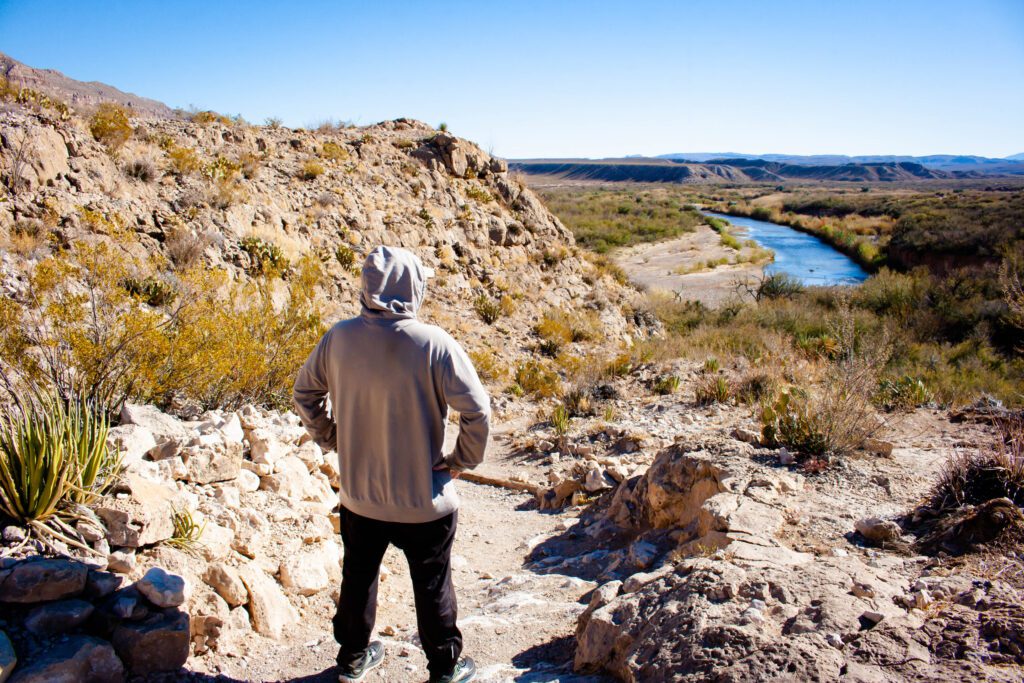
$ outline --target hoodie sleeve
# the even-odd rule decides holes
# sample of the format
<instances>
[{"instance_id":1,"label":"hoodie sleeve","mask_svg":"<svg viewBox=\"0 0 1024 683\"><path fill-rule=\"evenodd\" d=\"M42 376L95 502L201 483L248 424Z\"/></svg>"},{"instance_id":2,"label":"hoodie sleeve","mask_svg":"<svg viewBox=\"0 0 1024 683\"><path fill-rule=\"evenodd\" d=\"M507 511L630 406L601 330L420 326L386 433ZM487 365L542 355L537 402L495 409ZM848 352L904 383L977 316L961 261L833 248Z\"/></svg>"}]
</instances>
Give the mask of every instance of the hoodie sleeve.
<instances>
[{"instance_id":1,"label":"hoodie sleeve","mask_svg":"<svg viewBox=\"0 0 1024 683\"><path fill-rule=\"evenodd\" d=\"M443 380L443 390L446 403L453 409L460 413L460 428L454 450L446 457L446 462L453 470L473 469L483 461L490 428L490 399L467 355L458 343L451 339Z\"/></svg>"},{"instance_id":2,"label":"hoodie sleeve","mask_svg":"<svg viewBox=\"0 0 1024 683\"><path fill-rule=\"evenodd\" d=\"M313 439L325 452L337 450L336 424L327 408L328 389L326 365L330 333L328 332L322 338L299 371L294 384L293 395L293 405L303 424Z\"/></svg>"}]
</instances>

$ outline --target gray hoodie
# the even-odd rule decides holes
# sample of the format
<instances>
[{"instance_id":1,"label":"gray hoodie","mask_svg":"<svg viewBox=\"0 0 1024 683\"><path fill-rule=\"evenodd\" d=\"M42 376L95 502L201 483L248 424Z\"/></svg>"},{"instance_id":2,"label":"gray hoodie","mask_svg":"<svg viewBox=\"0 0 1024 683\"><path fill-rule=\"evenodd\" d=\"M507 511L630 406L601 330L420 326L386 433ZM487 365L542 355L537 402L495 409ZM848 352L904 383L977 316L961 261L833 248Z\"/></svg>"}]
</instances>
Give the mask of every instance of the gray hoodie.
<instances>
[{"instance_id":1,"label":"gray hoodie","mask_svg":"<svg viewBox=\"0 0 1024 683\"><path fill-rule=\"evenodd\" d=\"M425 293L426 270L417 256L401 248L379 247L368 255L362 269L361 315L335 324L322 338L300 370L294 386L294 406L309 433L325 451L337 450L342 505L353 512L377 520L414 523L436 520L453 512L459 505L449 469L461 470L474 467L482 461L489 432L489 398L463 348L446 331L415 319ZM453 452L444 457L442 450L449 406L460 413L460 431Z\"/></svg>"}]
</instances>

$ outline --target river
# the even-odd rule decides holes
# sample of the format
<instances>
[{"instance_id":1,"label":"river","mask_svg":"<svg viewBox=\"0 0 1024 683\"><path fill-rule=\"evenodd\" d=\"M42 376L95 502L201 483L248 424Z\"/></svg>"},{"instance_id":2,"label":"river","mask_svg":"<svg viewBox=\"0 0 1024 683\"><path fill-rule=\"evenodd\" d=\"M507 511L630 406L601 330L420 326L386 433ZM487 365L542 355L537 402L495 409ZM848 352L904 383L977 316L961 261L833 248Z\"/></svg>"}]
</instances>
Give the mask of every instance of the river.
<instances>
[{"instance_id":1,"label":"river","mask_svg":"<svg viewBox=\"0 0 1024 683\"><path fill-rule=\"evenodd\" d=\"M761 246L772 250L775 254L775 260L765 268L770 273L785 273L807 285L845 285L856 284L868 278L869 274L854 261L817 237L785 226L744 217L738 217L712 212L703 212L709 216L724 219L734 226L734 233L739 237L752 239Z\"/></svg>"}]
</instances>

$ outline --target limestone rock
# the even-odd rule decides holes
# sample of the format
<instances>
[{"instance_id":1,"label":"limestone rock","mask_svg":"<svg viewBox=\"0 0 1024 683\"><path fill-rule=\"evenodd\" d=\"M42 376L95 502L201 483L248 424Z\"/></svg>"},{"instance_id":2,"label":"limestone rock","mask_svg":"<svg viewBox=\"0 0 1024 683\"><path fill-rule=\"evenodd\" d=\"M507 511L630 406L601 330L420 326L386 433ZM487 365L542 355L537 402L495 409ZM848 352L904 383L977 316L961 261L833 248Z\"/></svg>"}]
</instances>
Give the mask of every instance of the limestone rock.
<instances>
[{"instance_id":1,"label":"limestone rock","mask_svg":"<svg viewBox=\"0 0 1024 683\"><path fill-rule=\"evenodd\" d=\"M174 531L172 517L174 509L173 503L177 493L174 489L130 473L126 478L132 493L129 498L107 497L102 500L95 510L108 526L107 538L111 545L134 548L159 542L171 537Z\"/></svg>"},{"instance_id":2,"label":"limestone rock","mask_svg":"<svg viewBox=\"0 0 1024 683\"><path fill-rule=\"evenodd\" d=\"M157 444L153 434L145 427L133 424L113 426L109 429L107 439L108 448L118 451L122 457L122 463L125 468L130 468L143 459Z\"/></svg>"},{"instance_id":3,"label":"limestone rock","mask_svg":"<svg viewBox=\"0 0 1024 683\"><path fill-rule=\"evenodd\" d=\"M249 597L249 609L254 629L261 634L276 639L280 638L287 627L297 623L299 616L277 583L255 564L250 563L241 568L240 576L247 589Z\"/></svg>"},{"instance_id":4,"label":"limestone rock","mask_svg":"<svg viewBox=\"0 0 1024 683\"><path fill-rule=\"evenodd\" d=\"M259 489L260 481L260 477L255 473L246 469L242 469L239 473L234 483L241 492L252 492Z\"/></svg>"},{"instance_id":5,"label":"limestone rock","mask_svg":"<svg viewBox=\"0 0 1024 683\"><path fill-rule=\"evenodd\" d=\"M870 517L859 520L855 523L855 530L859 533L870 543L877 545L898 540L902 532L898 524L890 520L885 520L874 517Z\"/></svg>"},{"instance_id":6,"label":"limestone rock","mask_svg":"<svg viewBox=\"0 0 1024 683\"><path fill-rule=\"evenodd\" d=\"M219 439L216 443L202 447L188 447L182 450L181 454L187 469L186 480L200 484L205 484L233 480L240 474L243 457L243 449L240 442L225 442Z\"/></svg>"},{"instance_id":7,"label":"limestone rock","mask_svg":"<svg viewBox=\"0 0 1024 683\"><path fill-rule=\"evenodd\" d=\"M140 426L147 429L154 437L158 443L174 439L181 441L186 439L188 435L188 430L177 418L164 413L154 406L126 403L121 410L120 419L122 425L128 424Z\"/></svg>"},{"instance_id":8,"label":"limestone rock","mask_svg":"<svg viewBox=\"0 0 1024 683\"><path fill-rule=\"evenodd\" d=\"M272 491L286 498L297 500L302 500L311 487L311 483L307 468L303 462L294 456L286 456L276 463L274 473L261 478L261 489Z\"/></svg>"},{"instance_id":9,"label":"limestone rock","mask_svg":"<svg viewBox=\"0 0 1024 683\"><path fill-rule=\"evenodd\" d=\"M184 603L186 586L185 581L182 577L169 573L159 567L151 567L146 573L136 584L137 589L151 602L158 607L166 608L179 606Z\"/></svg>"},{"instance_id":10,"label":"limestone rock","mask_svg":"<svg viewBox=\"0 0 1024 683\"><path fill-rule=\"evenodd\" d=\"M68 599L48 603L35 608L26 616L24 624L27 629L35 635L44 636L52 635L75 629L90 617L94 609L92 603L79 599Z\"/></svg>"},{"instance_id":11,"label":"limestone rock","mask_svg":"<svg viewBox=\"0 0 1024 683\"><path fill-rule=\"evenodd\" d=\"M235 607L246 604L248 600L248 593L238 571L234 568L223 563L219 562L209 565L203 578L206 583L213 588L228 605Z\"/></svg>"},{"instance_id":12,"label":"limestone rock","mask_svg":"<svg viewBox=\"0 0 1024 683\"><path fill-rule=\"evenodd\" d=\"M311 550L305 550L290 556L281 563L279 571L283 587L303 595L313 595L333 585L340 577L340 569L339 565L340 549L334 541L328 541Z\"/></svg>"},{"instance_id":13,"label":"limestone rock","mask_svg":"<svg viewBox=\"0 0 1024 683\"><path fill-rule=\"evenodd\" d=\"M8 683L119 683L124 680L125 672L123 664L110 644L98 638L87 636L72 636L56 644L32 662L18 669Z\"/></svg>"},{"instance_id":14,"label":"limestone rock","mask_svg":"<svg viewBox=\"0 0 1024 683\"><path fill-rule=\"evenodd\" d=\"M85 587L88 574L88 567L80 562L62 559L30 559L16 564L10 569L0 572L0 602L19 603L32 603L55 600L75 596L81 593Z\"/></svg>"},{"instance_id":15,"label":"limestone rock","mask_svg":"<svg viewBox=\"0 0 1024 683\"><path fill-rule=\"evenodd\" d=\"M153 614L141 621L126 621L119 624L114 630L111 636L111 641L115 650L133 675L146 676L152 673L176 671L185 664L189 655L190 633L190 622L188 614L175 610L166 610Z\"/></svg>"},{"instance_id":16,"label":"limestone rock","mask_svg":"<svg viewBox=\"0 0 1024 683\"><path fill-rule=\"evenodd\" d=\"M291 452L292 447L278 438L278 434L268 428L253 429L249 434L250 450L250 457L255 464L264 464L272 466Z\"/></svg>"}]
</instances>

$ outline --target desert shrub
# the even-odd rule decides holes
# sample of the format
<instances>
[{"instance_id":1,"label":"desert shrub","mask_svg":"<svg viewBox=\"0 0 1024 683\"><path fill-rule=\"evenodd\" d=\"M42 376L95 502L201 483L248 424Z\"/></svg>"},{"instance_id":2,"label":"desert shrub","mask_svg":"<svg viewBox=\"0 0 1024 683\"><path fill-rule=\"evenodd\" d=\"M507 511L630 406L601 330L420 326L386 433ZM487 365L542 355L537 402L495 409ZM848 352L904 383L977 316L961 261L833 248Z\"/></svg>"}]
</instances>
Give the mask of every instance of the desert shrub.
<instances>
[{"instance_id":1,"label":"desert shrub","mask_svg":"<svg viewBox=\"0 0 1024 683\"><path fill-rule=\"evenodd\" d=\"M956 454L947 461L936 484L930 494L928 507L935 511L942 511L969 505L978 505L995 498L1008 498L1019 506L1024 506L1024 422L1020 417L999 423L997 440L994 445Z\"/></svg>"},{"instance_id":2,"label":"desert shrub","mask_svg":"<svg viewBox=\"0 0 1024 683\"><path fill-rule=\"evenodd\" d=\"M331 141L327 141L322 144L320 152L320 157L326 160L334 162L348 159L349 155L348 151L343 146Z\"/></svg>"},{"instance_id":3,"label":"desert shrub","mask_svg":"<svg viewBox=\"0 0 1024 683\"><path fill-rule=\"evenodd\" d=\"M415 143L411 140L407 138L403 138L395 141L394 146L399 149L410 149L415 147Z\"/></svg>"},{"instance_id":4,"label":"desert shrub","mask_svg":"<svg viewBox=\"0 0 1024 683\"><path fill-rule=\"evenodd\" d=\"M481 203L488 203L494 200L494 197L488 192L481 187L474 184L470 183L465 191L467 197Z\"/></svg>"},{"instance_id":5,"label":"desert shrub","mask_svg":"<svg viewBox=\"0 0 1024 683\"><path fill-rule=\"evenodd\" d=\"M254 179L258 176L263 160L261 156L252 152L243 152L238 156L237 163L238 168L244 178L249 179Z\"/></svg>"},{"instance_id":6,"label":"desert shrub","mask_svg":"<svg viewBox=\"0 0 1024 683\"><path fill-rule=\"evenodd\" d=\"M502 381L507 373L505 364L500 360L492 350L488 349L470 351L468 354L480 378L485 381L492 382Z\"/></svg>"},{"instance_id":7,"label":"desert shrub","mask_svg":"<svg viewBox=\"0 0 1024 683\"><path fill-rule=\"evenodd\" d=\"M216 156L203 170L204 175L211 180L231 179L240 173L241 167L240 162L221 156Z\"/></svg>"},{"instance_id":8,"label":"desert shrub","mask_svg":"<svg viewBox=\"0 0 1024 683\"><path fill-rule=\"evenodd\" d=\"M289 264L280 247L274 243L255 236L250 236L240 240L240 247L250 256L250 272L269 275L279 274L286 270Z\"/></svg>"},{"instance_id":9,"label":"desert shrub","mask_svg":"<svg viewBox=\"0 0 1024 683\"><path fill-rule=\"evenodd\" d=\"M190 117L190 121L203 125L213 123L217 123L228 126L235 122L229 117L210 110L194 112Z\"/></svg>"},{"instance_id":10,"label":"desert shrub","mask_svg":"<svg viewBox=\"0 0 1024 683\"><path fill-rule=\"evenodd\" d=\"M590 386L577 384L564 393L563 404L571 416L578 417L583 417L593 415L594 411L593 398L593 394Z\"/></svg>"},{"instance_id":11,"label":"desert shrub","mask_svg":"<svg viewBox=\"0 0 1024 683\"><path fill-rule=\"evenodd\" d=\"M651 382L651 389L653 393L660 395L667 395L675 393L678 389L681 383L681 378L673 374L660 375Z\"/></svg>"},{"instance_id":12,"label":"desert shrub","mask_svg":"<svg viewBox=\"0 0 1024 683\"><path fill-rule=\"evenodd\" d=\"M337 261L345 270L351 271L356 268L357 257L356 252L347 245L341 244L335 250L335 257Z\"/></svg>"},{"instance_id":13,"label":"desert shrub","mask_svg":"<svg viewBox=\"0 0 1024 683\"><path fill-rule=\"evenodd\" d=\"M934 399L934 395L927 387L921 378L905 375L897 378L885 378L880 381L875 398L876 404L887 411L900 410L910 410L931 403Z\"/></svg>"},{"instance_id":14,"label":"desert shrub","mask_svg":"<svg viewBox=\"0 0 1024 683\"><path fill-rule=\"evenodd\" d=\"M503 294L499 300L499 304L502 314L506 316L510 316L514 314L518 307L514 296L507 294Z\"/></svg>"},{"instance_id":15,"label":"desert shrub","mask_svg":"<svg viewBox=\"0 0 1024 683\"><path fill-rule=\"evenodd\" d=\"M714 357L707 357L701 367L701 371L706 374L714 374L719 372L721 368L719 360Z\"/></svg>"},{"instance_id":16,"label":"desert shrub","mask_svg":"<svg viewBox=\"0 0 1024 683\"><path fill-rule=\"evenodd\" d=\"M0 299L0 387L16 397L28 386L48 386L67 402L77 397L116 410L128 399L167 405L177 396L208 408L239 407L247 403L288 406L292 378L323 331L315 288L322 277L317 264L307 257L297 264L286 284L261 276L252 281L232 282L224 271L195 266L175 274L177 294L172 303L154 308L143 304L123 286L128 277L143 278L154 263L141 260L117 242L101 241L90 244L78 241L58 259L49 258L36 265L29 276L28 303Z\"/></svg>"},{"instance_id":17,"label":"desert shrub","mask_svg":"<svg viewBox=\"0 0 1024 683\"><path fill-rule=\"evenodd\" d=\"M796 296L804 291L804 287L799 281L785 273L780 272L769 275L763 278L757 286L755 294L755 299L759 301L766 299L789 298Z\"/></svg>"},{"instance_id":18,"label":"desert shrub","mask_svg":"<svg viewBox=\"0 0 1024 683\"><path fill-rule=\"evenodd\" d=\"M174 226L168 233L164 243L165 253L175 267L182 270L187 269L197 263L206 249L212 243L209 234L197 235L190 230L182 226Z\"/></svg>"},{"instance_id":19,"label":"desert shrub","mask_svg":"<svg viewBox=\"0 0 1024 683\"><path fill-rule=\"evenodd\" d=\"M39 540L53 547L52 542L58 541L88 550L86 546L74 540L78 535L60 516L75 517L74 507L91 503L109 488L120 470L120 458L116 452L108 449L106 441L108 425L105 415L94 405L78 399L69 401L48 396L25 399L0 417L0 510L8 517L26 525Z\"/></svg>"},{"instance_id":20,"label":"desert shrub","mask_svg":"<svg viewBox=\"0 0 1024 683\"><path fill-rule=\"evenodd\" d=\"M324 167L317 161L311 159L304 162L300 168L299 177L304 180L308 181L312 181L314 180L324 173Z\"/></svg>"},{"instance_id":21,"label":"desert shrub","mask_svg":"<svg viewBox=\"0 0 1024 683\"><path fill-rule=\"evenodd\" d=\"M605 377L625 377L632 373L636 366L633 355L627 352L623 352L616 355L605 364L600 374Z\"/></svg>"},{"instance_id":22,"label":"desert shrub","mask_svg":"<svg viewBox=\"0 0 1024 683\"><path fill-rule=\"evenodd\" d=\"M28 257L37 254L46 244L48 231L42 221L35 219L23 219L18 221L12 226L5 242L5 246L15 253Z\"/></svg>"},{"instance_id":23,"label":"desert shrub","mask_svg":"<svg viewBox=\"0 0 1024 683\"><path fill-rule=\"evenodd\" d=\"M564 438L568 434L571 418L570 413L564 404L558 404L553 410L550 416L550 421L555 435L560 438Z\"/></svg>"},{"instance_id":24,"label":"desert shrub","mask_svg":"<svg viewBox=\"0 0 1024 683\"><path fill-rule=\"evenodd\" d=\"M699 405L710 405L716 403L726 403L733 399L734 391L732 385L725 376L717 375L706 377L699 382L695 388L695 402Z\"/></svg>"},{"instance_id":25,"label":"desert shrub","mask_svg":"<svg viewBox=\"0 0 1024 683\"><path fill-rule=\"evenodd\" d=\"M872 401L877 390L879 373L890 353L889 340L884 337L867 341L858 336L853 315L848 308L841 308L830 324L839 350L827 363L820 389L813 392L794 388L780 394L773 404L765 404L761 410L762 437L766 444L790 448L806 459L828 461L848 454L860 448L879 428Z\"/></svg>"},{"instance_id":26,"label":"desert shrub","mask_svg":"<svg viewBox=\"0 0 1024 683\"><path fill-rule=\"evenodd\" d=\"M147 158L136 158L126 163L124 169L126 174L131 177L146 183L150 183L157 179L159 173L155 163L151 160Z\"/></svg>"},{"instance_id":27,"label":"desert shrub","mask_svg":"<svg viewBox=\"0 0 1024 683\"><path fill-rule=\"evenodd\" d=\"M49 110L55 112L61 120L68 120L71 116L71 111L65 102L41 92L14 83L5 77L0 76L0 101L14 102L38 110Z\"/></svg>"},{"instance_id":28,"label":"desert shrub","mask_svg":"<svg viewBox=\"0 0 1024 683\"><path fill-rule=\"evenodd\" d=\"M212 186L209 191L207 197L207 202L213 207L221 209L225 209L241 201L245 198L246 194L245 190L236 175L222 175L214 179Z\"/></svg>"},{"instance_id":29,"label":"desert shrub","mask_svg":"<svg viewBox=\"0 0 1024 683\"><path fill-rule=\"evenodd\" d=\"M152 276L148 276L143 278L131 277L126 278L122 284L129 294L150 306L162 306L172 303L177 294L174 288L170 283Z\"/></svg>"},{"instance_id":30,"label":"desert shrub","mask_svg":"<svg viewBox=\"0 0 1024 683\"><path fill-rule=\"evenodd\" d=\"M272 130L276 130L282 127L283 123L282 119L278 117L269 117L264 120L264 125Z\"/></svg>"},{"instance_id":31,"label":"desert shrub","mask_svg":"<svg viewBox=\"0 0 1024 683\"><path fill-rule=\"evenodd\" d=\"M756 405L767 402L773 402L780 391L780 383L778 378L773 374L755 371L744 376L736 386L736 399L743 403Z\"/></svg>"},{"instance_id":32,"label":"desert shrub","mask_svg":"<svg viewBox=\"0 0 1024 683\"><path fill-rule=\"evenodd\" d=\"M480 293L474 300L474 309L483 322L490 325L497 321L503 313L500 303L485 293Z\"/></svg>"},{"instance_id":33,"label":"desert shrub","mask_svg":"<svg viewBox=\"0 0 1024 683\"><path fill-rule=\"evenodd\" d=\"M518 393L513 389L513 393L527 394L542 398L556 396L562 392L561 383L558 374L537 360L529 360L517 366L514 376L514 387L518 388Z\"/></svg>"},{"instance_id":34,"label":"desert shrub","mask_svg":"<svg viewBox=\"0 0 1024 683\"><path fill-rule=\"evenodd\" d=\"M94 138L105 146L112 153L116 153L131 138L133 131L129 122L129 116L127 110L119 105L110 103L101 103L89 121L89 129Z\"/></svg>"},{"instance_id":35,"label":"desert shrub","mask_svg":"<svg viewBox=\"0 0 1024 683\"><path fill-rule=\"evenodd\" d=\"M930 280L925 273L908 274L895 272L884 268L865 281L856 289L852 301L855 305L872 311L876 313L904 317L908 316L917 308L922 305Z\"/></svg>"},{"instance_id":36,"label":"desert shrub","mask_svg":"<svg viewBox=\"0 0 1024 683\"><path fill-rule=\"evenodd\" d=\"M442 132L447 132L449 127L447 123L445 122L440 122L438 126L438 130Z\"/></svg>"},{"instance_id":37,"label":"desert shrub","mask_svg":"<svg viewBox=\"0 0 1024 683\"><path fill-rule=\"evenodd\" d=\"M174 145L172 144L167 150L167 156L172 171L179 176L184 176L199 172L202 167L202 163L195 150L189 147Z\"/></svg>"}]
</instances>

